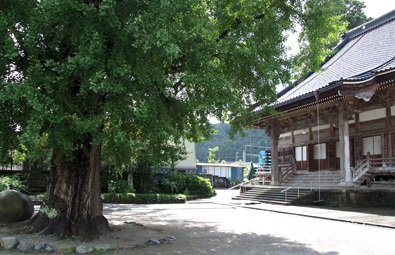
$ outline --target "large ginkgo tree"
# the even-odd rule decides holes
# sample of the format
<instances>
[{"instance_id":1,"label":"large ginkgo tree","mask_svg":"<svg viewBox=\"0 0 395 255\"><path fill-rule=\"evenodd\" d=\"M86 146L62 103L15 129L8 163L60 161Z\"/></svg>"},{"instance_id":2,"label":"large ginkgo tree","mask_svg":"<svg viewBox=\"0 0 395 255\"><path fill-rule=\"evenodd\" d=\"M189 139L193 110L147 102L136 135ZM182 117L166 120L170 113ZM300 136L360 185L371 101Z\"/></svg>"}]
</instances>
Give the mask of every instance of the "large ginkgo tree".
<instances>
[{"instance_id":1,"label":"large ginkgo tree","mask_svg":"<svg viewBox=\"0 0 395 255\"><path fill-rule=\"evenodd\" d=\"M147 143L157 155L163 153L170 141L175 145L183 139L197 140L202 135L209 135L212 131L208 116L214 116L223 121L229 120L231 116L242 116L233 124L235 132L252 117L250 105L255 102L266 103L275 100L275 85L288 82L293 64L308 71L316 70L327 53L322 50L324 45L336 40L344 24L334 14L332 1L326 0L72 0L0 0L0 143L2 155L22 145L27 149L29 159L37 158L50 149L52 154L50 185L40 211L30 222L27 231L56 234L62 237L74 235L93 238L106 232L109 228L103 209L100 193L100 169L102 150L108 150L117 164L124 164ZM286 53L286 38L297 26L301 28L301 49L297 64Z\"/></svg>"}]
</instances>

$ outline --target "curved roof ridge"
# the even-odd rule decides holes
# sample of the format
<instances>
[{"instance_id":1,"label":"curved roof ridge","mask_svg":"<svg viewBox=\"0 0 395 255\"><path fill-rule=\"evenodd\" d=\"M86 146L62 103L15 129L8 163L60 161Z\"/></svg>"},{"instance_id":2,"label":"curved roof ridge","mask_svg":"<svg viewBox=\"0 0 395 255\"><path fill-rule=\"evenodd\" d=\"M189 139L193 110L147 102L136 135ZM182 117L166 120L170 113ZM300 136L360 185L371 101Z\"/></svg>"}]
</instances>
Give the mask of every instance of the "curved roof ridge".
<instances>
[{"instance_id":1,"label":"curved roof ridge","mask_svg":"<svg viewBox=\"0 0 395 255\"><path fill-rule=\"evenodd\" d=\"M395 10L393 10L377 18L363 24L352 29L343 35L343 37L348 37L351 39L360 35L366 33L383 25L388 22L394 21L395 17Z\"/></svg>"},{"instance_id":2,"label":"curved roof ridge","mask_svg":"<svg viewBox=\"0 0 395 255\"><path fill-rule=\"evenodd\" d=\"M344 47L347 43L351 41L346 38L343 40L347 42L345 44L341 43L331 52L333 52L336 53L331 56L326 58L320 65L323 69L327 69L328 68L334 64L345 54L362 38L365 36L363 35L356 40L343 52L339 55L337 55ZM319 73L313 72L309 72L304 79L300 79L296 82L295 82L293 86L286 91L286 92L282 93L280 93L286 90L284 90L276 95L280 94L280 97L277 97L278 99L285 95L292 89L294 89L293 93L299 90L304 89L304 86L316 78L319 77ZM330 60L334 60L327 66L323 67L325 64L329 63ZM303 82L307 80L307 79L311 78L308 82L304 83ZM336 59L332 58L336 55ZM309 93L309 91L308 91L303 94Z\"/></svg>"},{"instance_id":3,"label":"curved roof ridge","mask_svg":"<svg viewBox=\"0 0 395 255\"><path fill-rule=\"evenodd\" d=\"M331 82L331 83L335 83L339 81L360 81L368 79L378 74L379 73L387 71L393 69L395 69L395 56L394 56L386 62L376 67L369 70L353 76L348 78L340 79L341 80Z\"/></svg>"}]
</instances>

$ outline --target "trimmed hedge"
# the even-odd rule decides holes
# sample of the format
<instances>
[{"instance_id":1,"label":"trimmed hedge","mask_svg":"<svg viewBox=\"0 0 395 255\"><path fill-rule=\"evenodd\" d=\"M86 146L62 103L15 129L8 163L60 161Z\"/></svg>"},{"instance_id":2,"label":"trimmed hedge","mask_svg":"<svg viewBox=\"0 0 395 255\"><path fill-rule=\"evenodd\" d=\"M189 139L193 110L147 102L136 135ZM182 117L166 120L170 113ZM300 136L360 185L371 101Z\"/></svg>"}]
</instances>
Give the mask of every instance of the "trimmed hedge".
<instances>
[{"instance_id":1,"label":"trimmed hedge","mask_svg":"<svg viewBox=\"0 0 395 255\"><path fill-rule=\"evenodd\" d=\"M131 204L165 204L182 203L186 203L187 199L187 196L180 194L175 195L163 194L147 194L125 193L105 193L101 195L101 196L104 203L108 203Z\"/></svg>"},{"instance_id":2,"label":"trimmed hedge","mask_svg":"<svg viewBox=\"0 0 395 255\"><path fill-rule=\"evenodd\" d=\"M181 173L177 172L172 172L164 175L161 180L160 185L161 187L160 192L167 194L175 194L196 195L202 197L210 197L214 195L214 191L213 191L209 180L199 176L193 174Z\"/></svg>"}]
</instances>

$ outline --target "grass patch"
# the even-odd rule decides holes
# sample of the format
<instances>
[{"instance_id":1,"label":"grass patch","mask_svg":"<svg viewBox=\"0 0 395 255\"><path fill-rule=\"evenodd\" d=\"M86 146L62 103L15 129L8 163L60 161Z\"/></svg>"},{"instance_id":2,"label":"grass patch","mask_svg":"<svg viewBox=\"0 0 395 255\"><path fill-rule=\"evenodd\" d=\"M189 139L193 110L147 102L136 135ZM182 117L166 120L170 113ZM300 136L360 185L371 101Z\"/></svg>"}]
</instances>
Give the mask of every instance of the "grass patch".
<instances>
[{"instance_id":1,"label":"grass patch","mask_svg":"<svg viewBox=\"0 0 395 255\"><path fill-rule=\"evenodd\" d=\"M162 229L161 229L157 227L148 227L148 230L155 231L161 233L163 232Z\"/></svg>"}]
</instances>

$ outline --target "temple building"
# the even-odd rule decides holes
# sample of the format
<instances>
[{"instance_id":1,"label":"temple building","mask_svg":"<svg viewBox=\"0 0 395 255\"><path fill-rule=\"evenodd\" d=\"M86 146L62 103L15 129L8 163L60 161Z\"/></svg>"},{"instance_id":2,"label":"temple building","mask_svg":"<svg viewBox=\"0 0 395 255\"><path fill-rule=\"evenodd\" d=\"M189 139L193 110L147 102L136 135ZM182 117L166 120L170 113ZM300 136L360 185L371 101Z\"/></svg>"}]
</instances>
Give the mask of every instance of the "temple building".
<instances>
[{"instance_id":1,"label":"temple building","mask_svg":"<svg viewBox=\"0 0 395 255\"><path fill-rule=\"evenodd\" d=\"M296 170L315 171L319 169L332 170L340 170L340 185L358 187L365 184L376 176L386 176L391 179L395 174L395 49L395 10L351 30L342 36L342 42L335 48L335 54L325 60L320 73L311 73L302 81L279 92L274 107L282 116L273 116L262 114L259 121L253 124L254 129L265 129L271 138L272 166L272 185L279 185L281 181L281 172L278 165L296 163ZM265 106L258 106L255 111L260 114L260 108Z\"/></svg>"}]
</instances>

